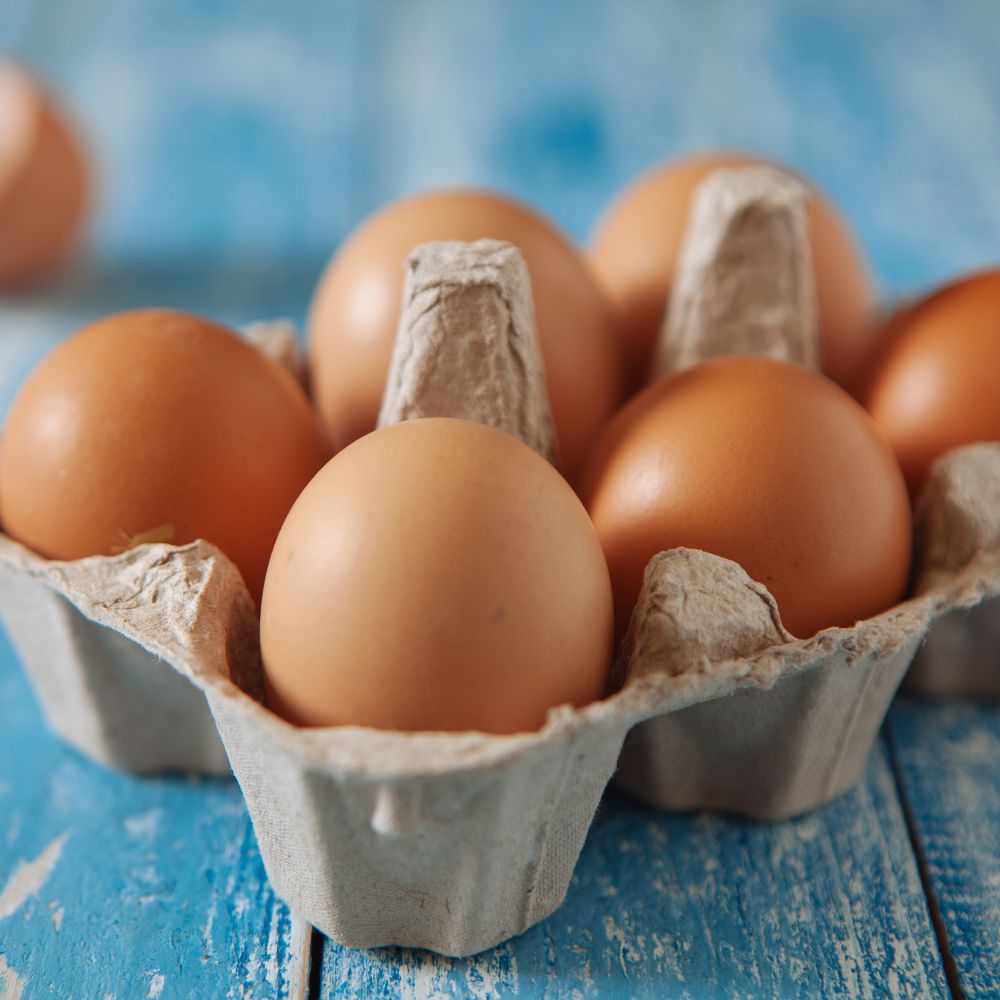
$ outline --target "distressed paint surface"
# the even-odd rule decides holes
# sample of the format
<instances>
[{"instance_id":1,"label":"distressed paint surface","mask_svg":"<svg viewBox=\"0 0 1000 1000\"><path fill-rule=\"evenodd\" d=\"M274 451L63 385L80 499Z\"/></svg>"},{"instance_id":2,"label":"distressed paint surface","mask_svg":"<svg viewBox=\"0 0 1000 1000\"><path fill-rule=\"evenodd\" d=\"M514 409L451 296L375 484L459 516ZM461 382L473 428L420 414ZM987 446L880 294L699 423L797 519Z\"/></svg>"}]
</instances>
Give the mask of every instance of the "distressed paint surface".
<instances>
[{"instance_id":1,"label":"distressed paint surface","mask_svg":"<svg viewBox=\"0 0 1000 1000\"><path fill-rule=\"evenodd\" d=\"M180 777L139 781L98 768L51 738L5 639L0 646L0 998L64 998L226 998L304 997L308 981L309 930L292 918L270 889L236 782Z\"/></svg>"},{"instance_id":2,"label":"distressed paint surface","mask_svg":"<svg viewBox=\"0 0 1000 1000\"><path fill-rule=\"evenodd\" d=\"M1000 705L955 701L939 704L905 695L897 700L890 715L887 730L936 903L939 910L960 985L968 998L1000 996Z\"/></svg>"},{"instance_id":3,"label":"distressed paint surface","mask_svg":"<svg viewBox=\"0 0 1000 1000\"><path fill-rule=\"evenodd\" d=\"M715 815L659 815L616 793L609 793L588 839L565 905L544 923L500 947L470 959L454 960L410 950L354 951L326 943L323 954L323 1000L360 996L477 997L665 997L701 1000L718 997L946 997L948 993L924 897L885 755L880 746L872 756L861 787L824 810L788 823L763 824Z\"/></svg>"},{"instance_id":4,"label":"distressed paint surface","mask_svg":"<svg viewBox=\"0 0 1000 1000\"><path fill-rule=\"evenodd\" d=\"M154 7L117 0L1 0L0 43L43 69L81 122L102 181L87 257L52 286L0 300L0 414L38 357L79 325L109 311L152 304L194 309L236 323L285 314L301 321L325 257L352 226L383 201L431 184L468 183L498 186L535 202L581 238L619 185L662 157L706 145L748 148L784 159L821 183L854 223L889 294L900 294L996 259L1000 242L1000 125L1000 16L990 0L826 4L578 0L569 11L523 0L487 6L459 1L309 0L277 9L272 0L182 0ZM360 953L324 946L321 989L325 995L692 996L942 995L945 986L892 783L880 750L859 790L823 812L777 828L712 817L659 817L615 795L599 816L566 905L545 924L492 952L460 963L409 952ZM4 644L0 653L0 914L0 996L267 996L306 989L303 933L269 892L236 786L220 782L136 781L92 767L51 741ZM998 882L997 727L994 708L901 703L891 715L891 743L961 983L971 997L997 993Z\"/></svg>"}]
</instances>

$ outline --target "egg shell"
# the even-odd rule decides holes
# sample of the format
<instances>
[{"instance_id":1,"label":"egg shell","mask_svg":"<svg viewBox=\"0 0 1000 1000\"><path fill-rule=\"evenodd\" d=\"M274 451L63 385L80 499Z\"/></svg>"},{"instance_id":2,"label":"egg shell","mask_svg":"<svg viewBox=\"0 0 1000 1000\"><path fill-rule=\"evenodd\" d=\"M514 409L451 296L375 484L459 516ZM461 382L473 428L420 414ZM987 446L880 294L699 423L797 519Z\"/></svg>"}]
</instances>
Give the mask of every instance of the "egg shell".
<instances>
[{"instance_id":1,"label":"egg shell","mask_svg":"<svg viewBox=\"0 0 1000 1000\"><path fill-rule=\"evenodd\" d=\"M634 381L641 385L649 368L675 274L696 188L714 171L768 162L743 153L713 153L682 158L651 170L624 190L608 208L592 236L590 258L599 282L616 309L618 327ZM857 242L831 203L816 190L808 205L811 251L816 280L823 372L853 392L864 369L871 348L875 310L872 281Z\"/></svg>"},{"instance_id":2,"label":"egg shell","mask_svg":"<svg viewBox=\"0 0 1000 1000\"><path fill-rule=\"evenodd\" d=\"M334 256L320 280L311 305L308 324L313 393L333 441L339 448L374 428L386 382L399 317L406 257L415 246L429 241L495 239L516 245L527 261L563 471L572 479L579 471L598 432L620 402L622 394L621 364L608 306L598 290L581 253L554 226L526 206L498 194L472 190L446 190L409 197L385 207L358 227Z\"/></svg>"},{"instance_id":3,"label":"egg shell","mask_svg":"<svg viewBox=\"0 0 1000 1000\"><path fill-rule=\"evenodd\" d=\"M1000 270L989 270L960 280L901 310L888 325L882 337L864 397L865 404L896 454L915 500L926 486L933 462L955 446L1000 439Z\"/></svg>"},{"instance_id":4,"label":"egg shell","mask_svg":"<svg viewBox=\"0 0 1000 1000\"><path fill-rule=\"evenodd\" d=\"M0 512L6 532L46 557L65 560L114 553L142 541L169 541L179 545L203 537L223 547L243 571L252 594L259 597L273 540L297 495L330 454L325 437L305 395L287 371L221 325L202 318L170 310L138 310L101 319L56 347L31 374L12 404L0 448Z\"/></svg>"},{"instance_id":5,"label":"egg shell","mask_svg":"<svg viewBox=\"0 0 1000 1000\"><path fill-rule=\"evenodd\" d=\"M36 78L13 60L0 55L0 288L17 287L44 276L64 261L78 235L88 202L90 182L81 146L70 124Z\"/></svg>"},{"instance_id":6,"label":"egg shell","mask_svg":"<svg viewBox=\"0 0 1000 1000\"><path fill-rule=\"evenodd\" d=\"M57 736L96 763L135 775L173 771L230 775L229 761L203 694L193 683L174 646L190 649L222 632L221 643L230 659L246 664L259 657L257 612L239 570L228 560L211 561L212 547L201 541L181 548L145 544L114 556L99 556L62 563L43 559L6 535L0 533L0 617L37 696L48 725ZM242 333L248 341L295 372L303 368L294 328L286 322L260 322ZM95 603L105 609L121 601L135 601L142 610L136 623L141 640L95 621ZM166 611L170 595L207 585L213 599L194 606L181 597L176 618ZM156 578L165 565L170 566L163 580Z\"/></svg>"},{"instance_id":7,"label":"egg shell","mask_svg":"<svg viewBox=\"0 0 1000 1000\"><path fill-rule=\"evenodd\" d=\"M912 521L905 484L892 454L862 407L830 380L795 364L746 355L715 358L657 381L627 405L603 434L581 490L606 552L613 581L619 630L624 632L639 593L646 564L658 552L680 546L702 549L734 560L775 595L789 631L804 638L832 625L847 626L885 610L903 596L910 568Z\"/></svg>"},{"instance_id":8,"label":"egg shell","mask_svg":"<svg viewBox=\"0 0 1000 1000\"><path fill-rule=\"evenodd\" d=\"M582 706L600 698L607 690L613 631L611 585L600 544L584 508L567 483L543 457L510 435L482 424L447 418L425 418L385 427L359 439L332 459L310 482L285 519L269 566L262 604L261 637L269 705L285 718L304 726L362 725L383 729L511 733L540 729L550 708L564 704Z\"/></svg>"}]
</instances>

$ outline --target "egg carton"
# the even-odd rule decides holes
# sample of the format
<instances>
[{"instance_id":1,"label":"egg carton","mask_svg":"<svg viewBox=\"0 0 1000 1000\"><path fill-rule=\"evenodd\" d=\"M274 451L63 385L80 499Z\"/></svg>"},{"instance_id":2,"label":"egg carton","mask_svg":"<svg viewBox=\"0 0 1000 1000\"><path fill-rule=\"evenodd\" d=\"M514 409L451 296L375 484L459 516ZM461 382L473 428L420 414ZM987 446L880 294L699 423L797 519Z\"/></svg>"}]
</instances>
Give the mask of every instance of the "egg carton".
<instances>
[{"instance_id":1,"label":"egg carton","mask_svg":"<svg viewBox=\"0 0 1000 1000\"><path fill-rule=\"evenodd\" d=\"M615 664L609 697L583 708L557 707L538 732L506 736L472 733L392 733L353 727L300 730L264 707L257 615L239 573L222 553L203 541L184 546L144 545L119 556L53 564L0 537L0 601L12 633L36 637L24 650L41 699L61 691L70 716L77 696L94 701L94 688L145 689L134 702L108 698L133 743L128 760L156 722L163 676L189 692L191 721L206 700L248 804L270 881L296 912L335 940L351 946L408 945L455 956L476 953L521 932L554 911L563 898L602 792L618 766L620 783L649 802L669 809L710 807L775 818L793 815L827 801L856 781L895 688L931 623L1000 596L1000 504L981 510L976 476L1000 478L1000 453L961 451L938 469L943 489L930 495L917 526L926 585L919 595L872 619L796 641L783 629L774 599L733 562L702 552L678 548L651 559L637 608ZM489 242L468 248L431 245L410 257L400 335L381 419L466 414L474 397L477 416L554 453L526 272L516 252ZM748 220L766 219L777 260L783 252L802 282L802 192L779 177L726 180L721 246L728 231L749 248ZM812 329L810 289L769 290L771 313L792 336ZM464 340L491 341L506 373L484 396L481 377L455 359L476 354ZM702 281L690 284L704 306L682 314L720 317L728 312ZM158 767L186 767L165 735ZM64 641L45 623L60 614L77 616ZM56 660L69 659L77 676L59 688ZM28 618L46 602L66 608L29 626ZM948 540L962 518L968 527L961 553ZM448 335L433 327L434 303L447 300L450 309L436 312ZM718 253L699 258L706 280ZM183 744L201 741L182 721ZM781 356L783 334L767 349ZM100 758L86 738L75 743Z\"/></svg>"},{"instance_id":2,"label":"egg carton","mask_svg":"<svg viewBox=\"0 0 1000 1000\"><path fill-rule=\"evenodd\" d=\"M250 810L266 868L275 890L294 910L330 937L348 946L407 945L453 955L473 954L518 934L553 912L564 898L584 838L630 729L633 733L620 760L622 783L645 799L670 808L714 807L771 817L791 815L824 801L855 782L895 686L932 618L1000 593L1000 550L988 548L956 572L942 572L932 590L852 629L830 629L808 640L792 640L783 629L772 596L733 562L688 548L659 554L650 562L639 607L618 660L620 687L612 696L581 709L556 707L539 732L509 736L468 733L391 733L353 727L307 730L286 723L263 706L256 611L237 570L220 551L201 541L184 546L146 545L117 557L114 574L95 573L94 559L54 565L3 539L0 552L5 568L69 604L91 632L113 637L110 659L133 646L145 652L145 669L181 680L207 701ZM131 733L156 725L162 709L147 702L146 716L132 720ZM89 658L96 677L105 668L96 657ZM961 478L967 466L958 460L951 471ZM175 715L176 726L191 739L189 727Z\"/></svg>"},{"instance_id":3,"label":"egg carton","mask_svg":"<svg viewBox=\"0 0 1000 1000\"><path fill-rule=\"evenodd\" d=\"M982 551L1000 545L1000 462L1000 444L977 443L952 450L936 462L927 488L918 507L917 519L925 528L917 537L925 540L923 550L918 553L920 571L916 579L915 593L930 593L955 570L978 559ZM1000 699L1000 601L986 596L978 605L959 607L940 616L932 625L906 677L907 688L932 696L965 696Z\"/></svg>"}]
</instances>

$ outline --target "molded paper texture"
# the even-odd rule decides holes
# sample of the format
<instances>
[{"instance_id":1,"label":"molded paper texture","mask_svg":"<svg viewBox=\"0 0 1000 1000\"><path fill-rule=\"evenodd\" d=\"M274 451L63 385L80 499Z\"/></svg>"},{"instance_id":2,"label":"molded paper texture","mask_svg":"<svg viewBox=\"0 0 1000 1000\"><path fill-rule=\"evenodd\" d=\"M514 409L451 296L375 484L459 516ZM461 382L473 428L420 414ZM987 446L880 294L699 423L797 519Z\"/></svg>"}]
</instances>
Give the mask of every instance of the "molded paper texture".
<instances>
[{"instance_id":1,"label":"molded paper texture","mask_svg":"<svg viewBox=\"0 0 1000 1000\"><path fill-rule=\"evenodd\" d=\"M378 424L382 426L422 417L451 416L487 424L519 438L554 463L556 443L527 267L520 252L509 243L485 239L470 243L455 241L430 242L416 247L407 258L402 308Z\"/></svg>"},{"instance_id":2,"label":"molded paper texture","mask_svg":"<svg viewBox=\"0 0 1000 1000\"><path fill-rule=\"evenodd\" d=\"M771 166L753 166L713 171L696 189L656 354L654 372L659 375L693 365L714 356L735 353L758 354L820 368L815 285L808 232L806 185L789 174Z\"/></svg>"},{"instance_id":3,"label":"molded paper texture","mask_svg":"<svg viewBox=\"0 0 1000 1000\"><path fill-rule=\"evenodd\" d=\"M200 579L206 572L226 575L226 604L245 604L254 615L252 601L235 566L207 562L204 543L178 548L160 545L138 547L117 556L59 562L42 559L5 535L0 537L0 615L54 733L97 763L135 773L181 770L223 775L231 770L203 693L190 682L191 670L185 653L208 639L227 617L225 609L199 601ZM129 630L123 629L122 609L129 609Z\"/></svg>"},{"instance_id":4,"label":"molded paper texture","mask_svg":"<svg viewBox=\"0 0 1000 1000\"><path fill-rule=\"evenodd\" d=\"M1000 444L982 442L950 451L935 464L929 484L917 510L918 538L928 539L918 550L917 593L926 593L957 572L973 571L986 554L1000 546ZM943 696L975 696L1000 699L1000 598L988 594L978 606L953 610L934 623L907 676L907 686L927 694Z\"/></svg>"}]
</instances>

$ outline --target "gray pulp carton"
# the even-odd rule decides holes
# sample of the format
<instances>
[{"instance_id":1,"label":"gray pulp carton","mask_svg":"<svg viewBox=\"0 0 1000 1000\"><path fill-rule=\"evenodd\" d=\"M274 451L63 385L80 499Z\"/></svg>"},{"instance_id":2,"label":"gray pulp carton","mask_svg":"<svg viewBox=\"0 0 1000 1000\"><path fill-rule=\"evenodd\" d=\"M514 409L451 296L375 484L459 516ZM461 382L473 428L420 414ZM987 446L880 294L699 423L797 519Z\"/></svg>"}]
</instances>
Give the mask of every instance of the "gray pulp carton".
<instances>
[{"instance_id":1,"label":"gray pulp carton","mask_svg":"<svg viewBox=\"0 0 1000 1000\"><path fill-rule=\"evenodd\" d=\"M918 552L917 594L931 592L953 573L978 564L984 554L1000 545L1000 468L1000 444L980 443L954 449L936 462L927 488L917 508L918 538L925 539ZM934 622L907 675L907 687L927 694L939 696L970 696L1000 699L1000 599L988 591L977 605L950 610Z\"/></svg>"},{"instance_id":2,"label":"gray pulp carton","mask_svg":"<svg viewBox=\"0 0 1000 1000\"><path fill-rule=\"evenodd\" d=\"M158 602L166 585L162 580L154 592L144 586L145 551L143 546L115 556L100 556L69 562L43 560L8 537L0 533L0 616L31 682L50 727L66 742L97 763L138 774L172 771L225 775L231 773L227 756L202 693L176 667L173 656L153 651L142 640L134 641L95 621L95 610L108 602L124 580L132 600ZM253 324L242 332L248 341L301 377L301 361L296 346L294 327L286 321ZM185 629L207 627L203 608L198 619L179 617L170 623L176 642L185 643ZM243 583L235 569L230 574L235 590ZM243 587L242 600L253 603ZM157 620L156 607L146 621Z\"/></svg>"},{"instance_id":3,"label":"gray pulp carton","mask_svg":"<svg viewBox=\"0 0 1000 1000\"><path fill-rule=\"evenodd\" d=\"M795 813L835 793L852 780L883 715L887 694L933 616L1000 592L1000 551L984 552L961 570L941 577L932 590L852 629L830 629L808 640L787 640L769 594L733 562L684 548L658 555L650 564L642 602L620 659L622 685L616 693L583 709L555 708L541 731L519 735L390 733L354 727L307 730L288 724L262 706L257 616L238 572L222 553L202 541L187 546L149 545L135 549L97 591L86 560L64 564L48 584L68 597L95 629L108 629L148 651L153 667L185 677L195 693L204 692L249 806L267 870L276 890L296 912L336 940L352 946L410 945L453 955L473 954L520 932L552 912L563 898L589 825L628 731L641 722L633 738L657 741L655 767L646 751L622 755L622 780L648 800L672 807L717 806L767 816ZM53 566L21 550L28 572L52 573Z\"/></svg>"}]
</instances>

